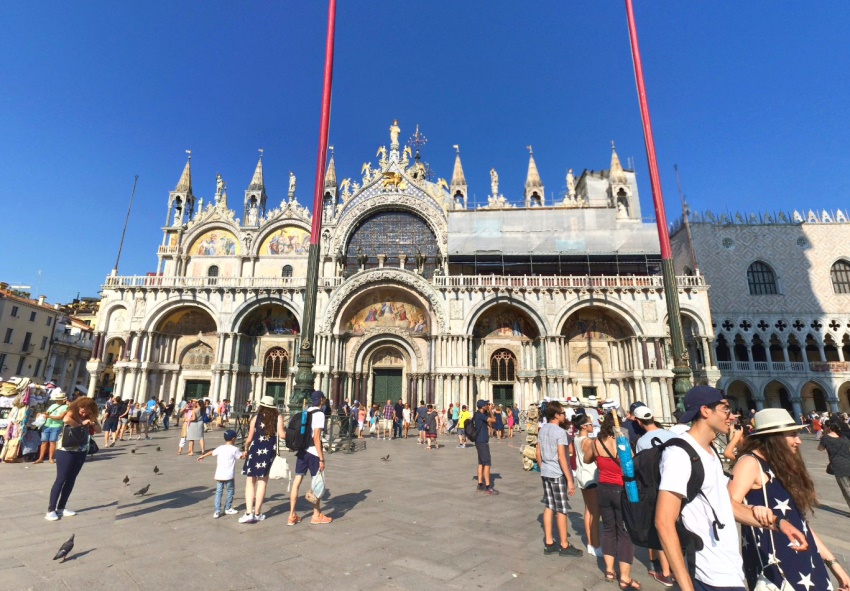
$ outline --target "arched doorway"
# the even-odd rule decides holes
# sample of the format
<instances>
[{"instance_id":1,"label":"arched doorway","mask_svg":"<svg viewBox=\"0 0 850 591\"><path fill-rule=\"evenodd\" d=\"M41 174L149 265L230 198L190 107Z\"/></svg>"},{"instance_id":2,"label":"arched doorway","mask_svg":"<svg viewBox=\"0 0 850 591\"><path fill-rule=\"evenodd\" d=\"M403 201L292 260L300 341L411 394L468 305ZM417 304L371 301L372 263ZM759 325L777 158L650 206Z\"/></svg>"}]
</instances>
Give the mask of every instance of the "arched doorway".
<instances>
[{"instance_id":1,"label":"arched doorway","mask_svg":"<svg viewBox=\"0 0 850 591\"><path fill-rule=\"evenodd\" d=\"M790 397L789 392L785 385L778 381L771 381L764 388L765 408L782 408L786 410L793 416L794 412Z\"/></svg>"},{"instance_id":2,"label":"arched doorway","mask_svg":"<svg viewBox=\"0 0 850 591\"><path fill-rule=\"evenodd\" d=\"M827 396L823 386L816 382L808 382L801 388L803 408L804 413L815 412L821 413L829 411Z\"/></svg>"},{"instance_id":3,"label":"arched doorway","mask_svg":"<svg viewBox=\"0 0 850 591\"><path fill-rule=\"evenodd\" d=\"M405 360L402 352L394 346L381 346L371 355L369 361L371 372L372 389L371 396L371 403L383 407L388 400L392 403L400 399L405 400L404 377Z\"/></svg>"},{"instance_id":4,"label":"arched doorway","mask_svg":"<svg viewBox=\"0 0 850 591\"><path fill-rule=\"evenodd\" d=\"M740 380L736 380L729 384L725 389L726 397L734 413L735 412L741 411L744 416L749 416L749 411L757 409L756 408L753 392L747 384Z\"/></svg>"},{"instance_id":5,"label":"arched doorway","mask_svg":"<svg viewBox=\"0 0 850 591\"><path fill-rule=\"evenodd\" d=\"M846 413L850 413L850 380L840 385L838 389L839 411Z\"/></svg>"},{"instance_id":6,"label":"arched doorway","mask_svg":"<svg viewBox=\"0 0 850 591\"><path fill-rule=\"evenodd\" d=\"M149 361L164 364L176 364L180 367L179 374L164 371L160 375L154 374L149 383L143 383L139 388L137 399L145 399L142 389L147 388L149 392L169 392L168 398L184 399L209 397L211 391L212 369L218 345L217 324L206 310L195 307L188 306L172 311L159 322L156 329L159 338L153 339Z\"/></svg>"},{"instance_id":7,"label":"arched doorway","mask_svg":"<svg viewBox=\"0 0 850 591\"><path fill-rule=\"evenodd\" d=\"M492 403L508 408L512 408L514 401L514 385L516 378L516 373L517 361L515 355L509 349L499 349L492 354L490 361L490 376L492 387Z\"/></svg>"},{"instance_id":8,"label":"arched doorway","mask_svg":"<svg viewBox=\"0 0 850 591\"><path fill-rule=\"evenodd\" d=\"M203 399L209 397L211 385L210 377L197 375L201 372L207 372L211 366L215 353L209 344L200 341L186 349L180 361L181 372L185 380L183 395L185 400L194 399Z\"/></svg>"},{"instance_id":9,"label":"arched doorway","mask_svg":"<svg viewBox=\"0 0 850 591\"><path fill-rule=\"evenodd\" d=\"M287 395L291 392L293 377L292 373L293 361L297 352L298 338L300 331L300 323L292 311L284 305L275 303L264 303L251 310L239 324L236 383L233 394L236 404L241 405L252 392L256 399L263 395L272 396L278 405L285 404Z\"/></svg>"},{"instance_id":10,"label":"arched doorway","mask_svg":"<svg viewBox=\"0 0 850 591\"><path fill-rule=\"evenodd\" d=\"M119 338L114 338L109 340L104 348L103 357L104 368L99 379L100 391L107 395L112 395L114 391L116 379L115 368L115 364L123 359L126 345L123 339Z\"/></svg>"}]
</instances>

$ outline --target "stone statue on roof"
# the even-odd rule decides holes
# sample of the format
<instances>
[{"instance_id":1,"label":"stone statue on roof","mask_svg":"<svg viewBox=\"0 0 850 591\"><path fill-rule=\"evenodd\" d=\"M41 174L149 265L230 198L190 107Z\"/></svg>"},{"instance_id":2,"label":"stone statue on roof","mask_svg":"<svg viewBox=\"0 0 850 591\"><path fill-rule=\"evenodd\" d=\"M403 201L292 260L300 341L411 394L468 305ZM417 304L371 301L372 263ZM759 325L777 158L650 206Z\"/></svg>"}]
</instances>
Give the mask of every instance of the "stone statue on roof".
<instances>
[{"instance_id":1,"label":"stone statue on roof","mask_svg":"<svg viewBox=\"0 0 850 591\"><path fill-rule=\"evenodd\" d=\"M566 177L567 193L571 200L574 200L576 196L576 191L575 180L572 169L569 169Z\"/></svg>"},{"instance_id":2,"label":"stone statue on roof","mask_svg":"<svg viewBox=\"0 0 850 591\"><path fill-rule=\"evenodd\" d=\"M290 200L294 199L295 194L297 181L294 173L290 171L289 176L289 180L288 195Z\"/></svg>"},{"instance_id":3,"label":"stone statue on roof","mask_svg":"<svg viewBox=\"0 0 850 591\"><path fill-rule=\"evenodd\" d=\"M498 174L493 167L490 172L491 186L491 193L493 197L497 197L499 194L499 179Z\"/></svg>"},{"instance_id":4,"label":"stone statue on roof","mask_svg":"<svg viewBox=\"0 0 850 591\"><path fill-rule=\"evenodd\" d=\"M225 184L221 175L217 173L216 178L216 196L217 198L221 196L225 189Z\"/></svg>"},{"instance_id":5,"label":"stone statue on roof","mask_svg":"<svg viewBox=\"0 0 850 591\"><path fill-rule=\"evenodd\" d=\"M390 133L391 140L390 145L391 149L398 149L399 144L398 140L401 129L398 125L398 121L394 119L393 123L389 129Z\"/></svg>"}]
</instances>

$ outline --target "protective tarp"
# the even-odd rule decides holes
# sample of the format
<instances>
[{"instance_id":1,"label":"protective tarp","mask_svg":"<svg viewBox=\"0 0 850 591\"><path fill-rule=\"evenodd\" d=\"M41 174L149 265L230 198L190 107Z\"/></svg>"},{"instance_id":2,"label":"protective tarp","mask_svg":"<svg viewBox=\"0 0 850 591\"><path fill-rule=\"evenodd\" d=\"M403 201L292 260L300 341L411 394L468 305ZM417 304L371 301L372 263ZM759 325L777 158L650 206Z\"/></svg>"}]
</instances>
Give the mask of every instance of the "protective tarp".
<instances>
[{"instance_id":1,"label":"protective tarp","mask_svg":"<svg viewBox=\"0 0 850 591\"><path fill-rule=\"evenodd\" d=\"M635 220L616 219L616 210L603 208L583 209L553 208L532 208L526 209L455 211L449 213L448 251L450 255L494 254L513 255L543 254L550 255L624 254L661 254L656 225Z\"/></svg>"}]
</instances>

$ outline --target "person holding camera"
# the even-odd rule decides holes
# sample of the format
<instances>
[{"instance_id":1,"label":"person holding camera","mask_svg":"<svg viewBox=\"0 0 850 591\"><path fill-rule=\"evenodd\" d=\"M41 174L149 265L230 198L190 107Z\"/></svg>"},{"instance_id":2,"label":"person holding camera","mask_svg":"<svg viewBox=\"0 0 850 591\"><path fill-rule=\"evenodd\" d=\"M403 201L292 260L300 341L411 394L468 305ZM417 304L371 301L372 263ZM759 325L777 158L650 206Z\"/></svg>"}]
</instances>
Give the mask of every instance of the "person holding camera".
<instances>
[{"instance_id":1,"label":"person holding camera","mask_svg":"<svg viewBox=\"0 0 850 591\"><path fill-rule=\"evenodd\" d=\"M491 456L489 446L489 429L496 421L493 406L488 400L478 400L477 405L478 412L473 416L475 437L475 445L478 456L478 492L483 492L488 495L495 495L500 494L492 487L491 476Z\"/></svg>"}]
</instances>

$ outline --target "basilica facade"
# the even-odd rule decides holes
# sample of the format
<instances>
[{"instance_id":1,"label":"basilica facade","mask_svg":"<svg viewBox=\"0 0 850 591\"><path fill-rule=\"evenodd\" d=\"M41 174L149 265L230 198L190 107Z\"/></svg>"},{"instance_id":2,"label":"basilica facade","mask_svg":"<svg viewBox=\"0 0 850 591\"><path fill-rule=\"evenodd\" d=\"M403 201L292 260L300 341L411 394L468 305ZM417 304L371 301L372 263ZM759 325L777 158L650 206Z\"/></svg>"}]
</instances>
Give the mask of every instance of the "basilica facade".
<instances>
[{"instance_id":1,"label":"basilica facade","mask_svg":"<svg viewBox=\"0 0 850 591\"><path fill-rule=\"evenodd\" d=\"M471 404L479 398L523 407L542 398L589 397L647 401L661 415L672 416L672 363L655 225L643 223L634 172L624 170L613 148L608 170L568 173L563 193L546 192L532 152L524 189L512 199L501 194L497 171L492 169L488 205L472 209L459 150L449 180L433 178L415 150L399 144L399 126L393 123L388 143L353 178L338 178L332 153L324 182L322 215L320 273L313 345L315 384L337 404L346 399L378 404L387 399L426 400L444 408L451 402ZM269 394L285 405L292 390L304 303L312 214L297 201L295 177L279 207L272 207L265 188L262 156L236 212L220 177L214 198L205 203L193 194L191 156L174 190L170 192L162 242L157 246L158 272L142 276L108 276L104 284L90 369L90 391L100 388L130 399L204 397L242 402ZM714 383L718 378L706 284L700 276L676 278L694 380Z\"/></svg>"}]
</instances>

